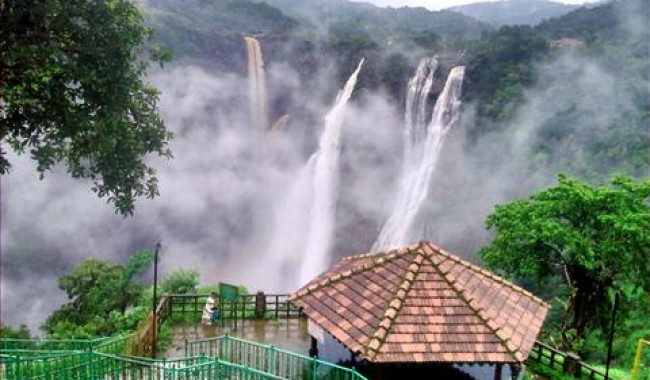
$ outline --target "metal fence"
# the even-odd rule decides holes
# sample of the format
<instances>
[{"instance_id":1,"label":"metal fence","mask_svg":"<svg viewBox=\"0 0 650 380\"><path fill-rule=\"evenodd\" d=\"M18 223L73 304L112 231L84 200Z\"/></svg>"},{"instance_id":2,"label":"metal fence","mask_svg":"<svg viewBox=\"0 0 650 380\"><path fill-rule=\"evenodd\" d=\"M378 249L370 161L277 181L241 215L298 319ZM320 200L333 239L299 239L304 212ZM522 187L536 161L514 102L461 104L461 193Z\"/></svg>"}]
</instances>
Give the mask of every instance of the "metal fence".
<instances>
[{"instance_id":1,"label":"metal fence","mask_svg":"<svg viewBox=\"0 0 650 380\"><path fill-rule=\"evenodd\" d=\"M89 340L1 340L0 361L0 379L31 380L80 380L84 379L119 380L141 379L148 380L223 379L254 380L367 380L354 370L266 345L227 336L185 343L186 357L174 359L153 359L130 356L134 339L134 334L114 337Z\"/></svg>"},{"instance_id":2,"label":"metal fence","mask_svg":"<svg viewBox=\"0 0 650 380\"><path fill-rule=\"evenodd\" d=\"M18 357L5 361L3 371L2 378L20 380L119 380L177 380L226 379L249 380L285 380L280 377L260 371L256 369L228 362L212 357L202 356L169 360L161 360L120 356L91 351L71 353L57 357L35 359L31 358L25 360Z\"/></svg>"},{"instance_id":3,"label":"metal fence","mask_svg":"<svg viewBox=\"0 0 650 380\"><path fill-rule=\"evenodd\" d=\"M227 336L186 342L185 349L186 356L204 355L218 357L229 362L237 363L246 367L250 367L285 379L298 380L368 380L353 369L344 367L270 346Z\"/></svg>"},{"instance_id":4,"label":"metal fence","mask_svg":"<svg viewBox=\"0 0 650 380\"><path fill-rule=\"evenodd\" d=\"M286 319L303 317L303 315L297 307L288 301L290 295L286 294L266 294L262 292L255 294L249 294L239 295L234 302L221 299L216 300L220 311L220 318L233 319L250 319L279 318ZM184 316L192 318L199 321L208 295L206 294L166 294L163 298L167 298L169 301L168 309L165 309L166 314L172 317ZM162 298L160 303L163 304Z\"/></svg>"}]
</instances>

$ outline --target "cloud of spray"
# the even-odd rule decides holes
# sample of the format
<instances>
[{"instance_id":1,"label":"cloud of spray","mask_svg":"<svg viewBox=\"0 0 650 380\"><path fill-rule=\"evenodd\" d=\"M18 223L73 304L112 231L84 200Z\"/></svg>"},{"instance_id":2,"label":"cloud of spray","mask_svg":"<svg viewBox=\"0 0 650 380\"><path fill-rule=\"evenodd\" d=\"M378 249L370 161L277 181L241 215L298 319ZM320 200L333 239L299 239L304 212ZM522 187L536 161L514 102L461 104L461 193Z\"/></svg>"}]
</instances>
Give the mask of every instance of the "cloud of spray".
<instances>
[{"instance_id":1,"label":"cloud of spray","mask_svg":"<svg viewBox=\"0 0 650 380\"><path fill-rule=\"evenodd\" d=\"M263 259L271 234L286 233L287 244L291 244L293 232L277 232L273 215L314 148L324 117L342 83L333 83L330 76L316 73L306 84L287 64L267 62L267 80L272 122L287 112L293 116L283 133L264 135L250 125L246 78L235 75L218 75L194 66L180 65L152 75L153 82L162 90L161 111L169 127L177 133L171 144L174 160L152 162L159 172L161 196L153 200L139 200L134 218L124 219L89 191L88 184L70 179L62 169L49 174L40 182L31 162L27 157L12 158L14 171L2 179L2 320L12 326L26 321L33 330L65 297L56 287L56 279L84 258L93 257L122 261L135 250L153 247L156 241L162 241L161 270L163 274L180 267L199 269L202 283L228 282L245 284L253 291L260 289L271 292L281 289L283 276L297 275L288 270L270 274ZM540 86L527 91L525 100L514 121L497 132L485 134L476 142L465 141L465 131L474 123L471 104L465 104L460 126L448 134L430 189L430 195L418 222L422 236L469 258L489 237L482 223L495 204L521 197L554 182L556 171L567 170L571 155L607 130L608 123L633 106L618 77L602 65L570 52L539 67ZM340 196L336 216L333 256L367 252L389 213L397 188L402 157L403 107L380 90L355 92L342 131ZM531 156L530 152L547 139L543 132L568 106L581 109L567 136L544 157ZM607 161L592 165L610 170Z\"/></svg>"},{"instance_id":2,"label":"cloud of spray","mask_svg":"<svg viewBox=\"0 0 650 380\"><path fill-rule=\"evenodd\" d=\"M539 85L526 91L524 104L518 109L513 120L496 132L485 134L473 143L465 140L465 129L475 127L474 106L466 103L461 127L449 135L436 173L426 210L420 216L421 236L439 243L473 260L479 247L489 241L490 235L483 227L484 220L497 204L528 196L533 192L556 183L557 173L564 172L588 180L604 180L622 169L604 155L594 156L591 151L596 142L607 140L613 125L634 108L633 94L625 90L626 79L601 63L573 51L566 51L553 60L538 67ZM650 174L646 166L646 175Z\"/></svg>"},{"instance_id":3,"label":"cloud of spray","mask_svg":"<svg viewBox=\"0 0 650 380\"><path fill-rule=\"evenodd\" d=\"M2 320L12 326L26 321L33 331L64 299L64 294L56 288L57 278L85 258L95 257L122 262L136 250L150 248L159 240L162 244L160 268L163 275L176 268L195 268L201 272L203 283L227 282L240 283L271 292L278 290L284 273L270 273L260 260L267 249L270 234L274 234L273 211L285 196L288 188L314 149L315 141L324 124L323 117L333 102L333 95L326 104L318 100L332 93L331 88L313 89L313 83L328 83L326 78L315 78L303 88L298 87L297 75L284 65L271 66L268 77L270 98L287 93L298 94L286 102L287 111L296 111L284 132L277 134L264 134L250 125L246 78L235 75L216 75L198 67L180 65L165 71L153 73L151 78L161 91L161 112L167 124L177 134L170 146L174 154L173 161L156 160L151 163L158 169L161 196L153 200L139 200L135 217L124 219L115 215L111 208L89 191L87 183L70 179L62 167L47 175L40 182L28 157L12 157L14 168L12 174L3 179L2 280ZM382 129L380 121L365 118L364 122ZM382 114L359 109L359 114ZM313 116L303 116L317 114L318 123L313 123ZM31 300L29 309L24 307L25 300Z\"/></svg>"}]
</instances>

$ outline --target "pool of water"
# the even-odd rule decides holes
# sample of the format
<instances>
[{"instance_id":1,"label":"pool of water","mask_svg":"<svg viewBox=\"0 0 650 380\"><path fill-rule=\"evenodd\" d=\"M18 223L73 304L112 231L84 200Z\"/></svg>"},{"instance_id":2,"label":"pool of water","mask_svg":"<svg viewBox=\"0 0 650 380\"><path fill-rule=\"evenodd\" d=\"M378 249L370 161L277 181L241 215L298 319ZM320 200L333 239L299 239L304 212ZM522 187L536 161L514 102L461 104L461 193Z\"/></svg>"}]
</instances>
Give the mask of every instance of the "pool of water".
<instances>
[{"instance_id":1,"label":"pool of water","mask_svg":"<svg viewBox=\"0 0 650 380\"><path fill-rule=\"evenodd\" d=\"M300 354L307 355L309 347L310 339L307 329L307 319L284 319L280 320L218 320L214 326L205 326L198 323L193 326L172 326L172 344L165 354L166 357L184 357L185 340L189 341L221 336L226 334L243 339L273 346Z\"/></svg>"}]
</instances>

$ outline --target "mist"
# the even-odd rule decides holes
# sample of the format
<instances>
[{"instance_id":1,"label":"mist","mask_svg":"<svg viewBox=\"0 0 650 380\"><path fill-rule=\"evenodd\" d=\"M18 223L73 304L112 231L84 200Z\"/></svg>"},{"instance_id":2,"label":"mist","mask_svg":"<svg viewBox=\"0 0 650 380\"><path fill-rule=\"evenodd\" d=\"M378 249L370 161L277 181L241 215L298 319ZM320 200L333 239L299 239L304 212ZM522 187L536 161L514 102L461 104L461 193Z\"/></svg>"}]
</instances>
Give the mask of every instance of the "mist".
<instances>
[{"instance_id":1,"label":"mist","mask_svg":"<svg viewBox=\"0 0 650 380\"><path fill-rule=\"evenodd\" d=\"M295 257L273 259L268 254L273 236L282 232L289 247L294 236L277 230L277 211L316 146L326 115L343 83L331 77L333 62L323 62L307 83L285 62L266 61L270 124L288 112L292 119L281 133L263 132L251 125L247 80L243 74L224 74L182 62L150 74L150 79L161 91L160 112L175 136L170 145L174 159L151 159L160 180L160 198L137 200L134 218L116 216L112 207L92 193L88 182L70 179L63 167L57 167L41 181L29 156L8 156L13 165L11 173L1 179L1 321L13 327L25 322L33 332L66 297L57 287L57 278L89 256L123 263L133 252L162 243L160 269L163 276L177 268L193 268L201 273L201 283L227 282L246 285L250 291L289 292L287 277L296 275L279 259L292 261ZM428 239L463 257L477 262L476 250L491 239L482 224L495 205L516 199L553 184L559 170L581 177L588 175L577 159L598 140L606 138L607 128L635 105L625 88L624 79L605 65L576 51L566 50L537 68L540 84L528 90L512 122L470 141L467 132L475 127L474 104L464 103L460 125L447 135L425 205L411 233L419 239ZM341 172L331 260L346 255L368 252L392 208L399 181L403 150L404 105L381 88L371 90L363 84L352 96L342 129ZM558 116L575 110L570 129L562 130L557 144L539 149ZM604 178L619 170L616 161L590 162ZM355 68L345 67L348 74Z\"/></svg>"}]
</instances>

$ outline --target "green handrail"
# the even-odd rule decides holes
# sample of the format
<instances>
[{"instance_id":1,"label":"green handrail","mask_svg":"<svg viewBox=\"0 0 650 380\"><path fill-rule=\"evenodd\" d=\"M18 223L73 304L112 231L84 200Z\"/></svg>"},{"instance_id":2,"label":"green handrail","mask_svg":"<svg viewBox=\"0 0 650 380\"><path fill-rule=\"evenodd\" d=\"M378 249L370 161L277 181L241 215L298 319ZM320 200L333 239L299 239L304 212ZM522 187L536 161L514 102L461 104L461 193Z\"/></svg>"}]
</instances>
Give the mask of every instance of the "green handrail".
<instances>
[{"instance_id":1,"label":"green handrail","mask_svg":"<svg viewBox=\"0 0 650 380\"><path fill-rule=\"evenodd\" d=\"M222 360L252 368L287 379L306 380L326 379L337 380L368 380L355 370L334 364L267 345L236 338L226 335L215 338L187 341L185 347L186 356L202 355L215 356Z\"/></svg>"},{"instance_id":2,"label":"green handrail","mask_svg":"<svg viewBox=\"0 0 650 380\"><path fill-rule=\"evenodd\" d=\"M25 360L19 357L12 357L10 361L3 361L4 371L1 376L11 379L22 380L71 380L94 379L131 379L154 380L172 379L176 380L217 379L262 380L285 380L287 379L257 369L207 356L200 356L188 358L180 358L172 360L139 358L121 356L91 351L71 353L57 358L39 359L29 358ZM6 359L7 355L1 357Z\"/></svg>"},{"instance_id":3,"label":"green handrail","mask_svg":"<svg viewBox=\"0 0 650 380\"><path fill-rule=\"evenodd\" d=\"M103 338L89 339L16 339L4 338L0 339L0 351L19 349L28 350L40 350L44 351L51 350L62 351L85 350L90 349L99 344L113 338L109 337L101 337Z\"/></svg>"}]
</instances>

